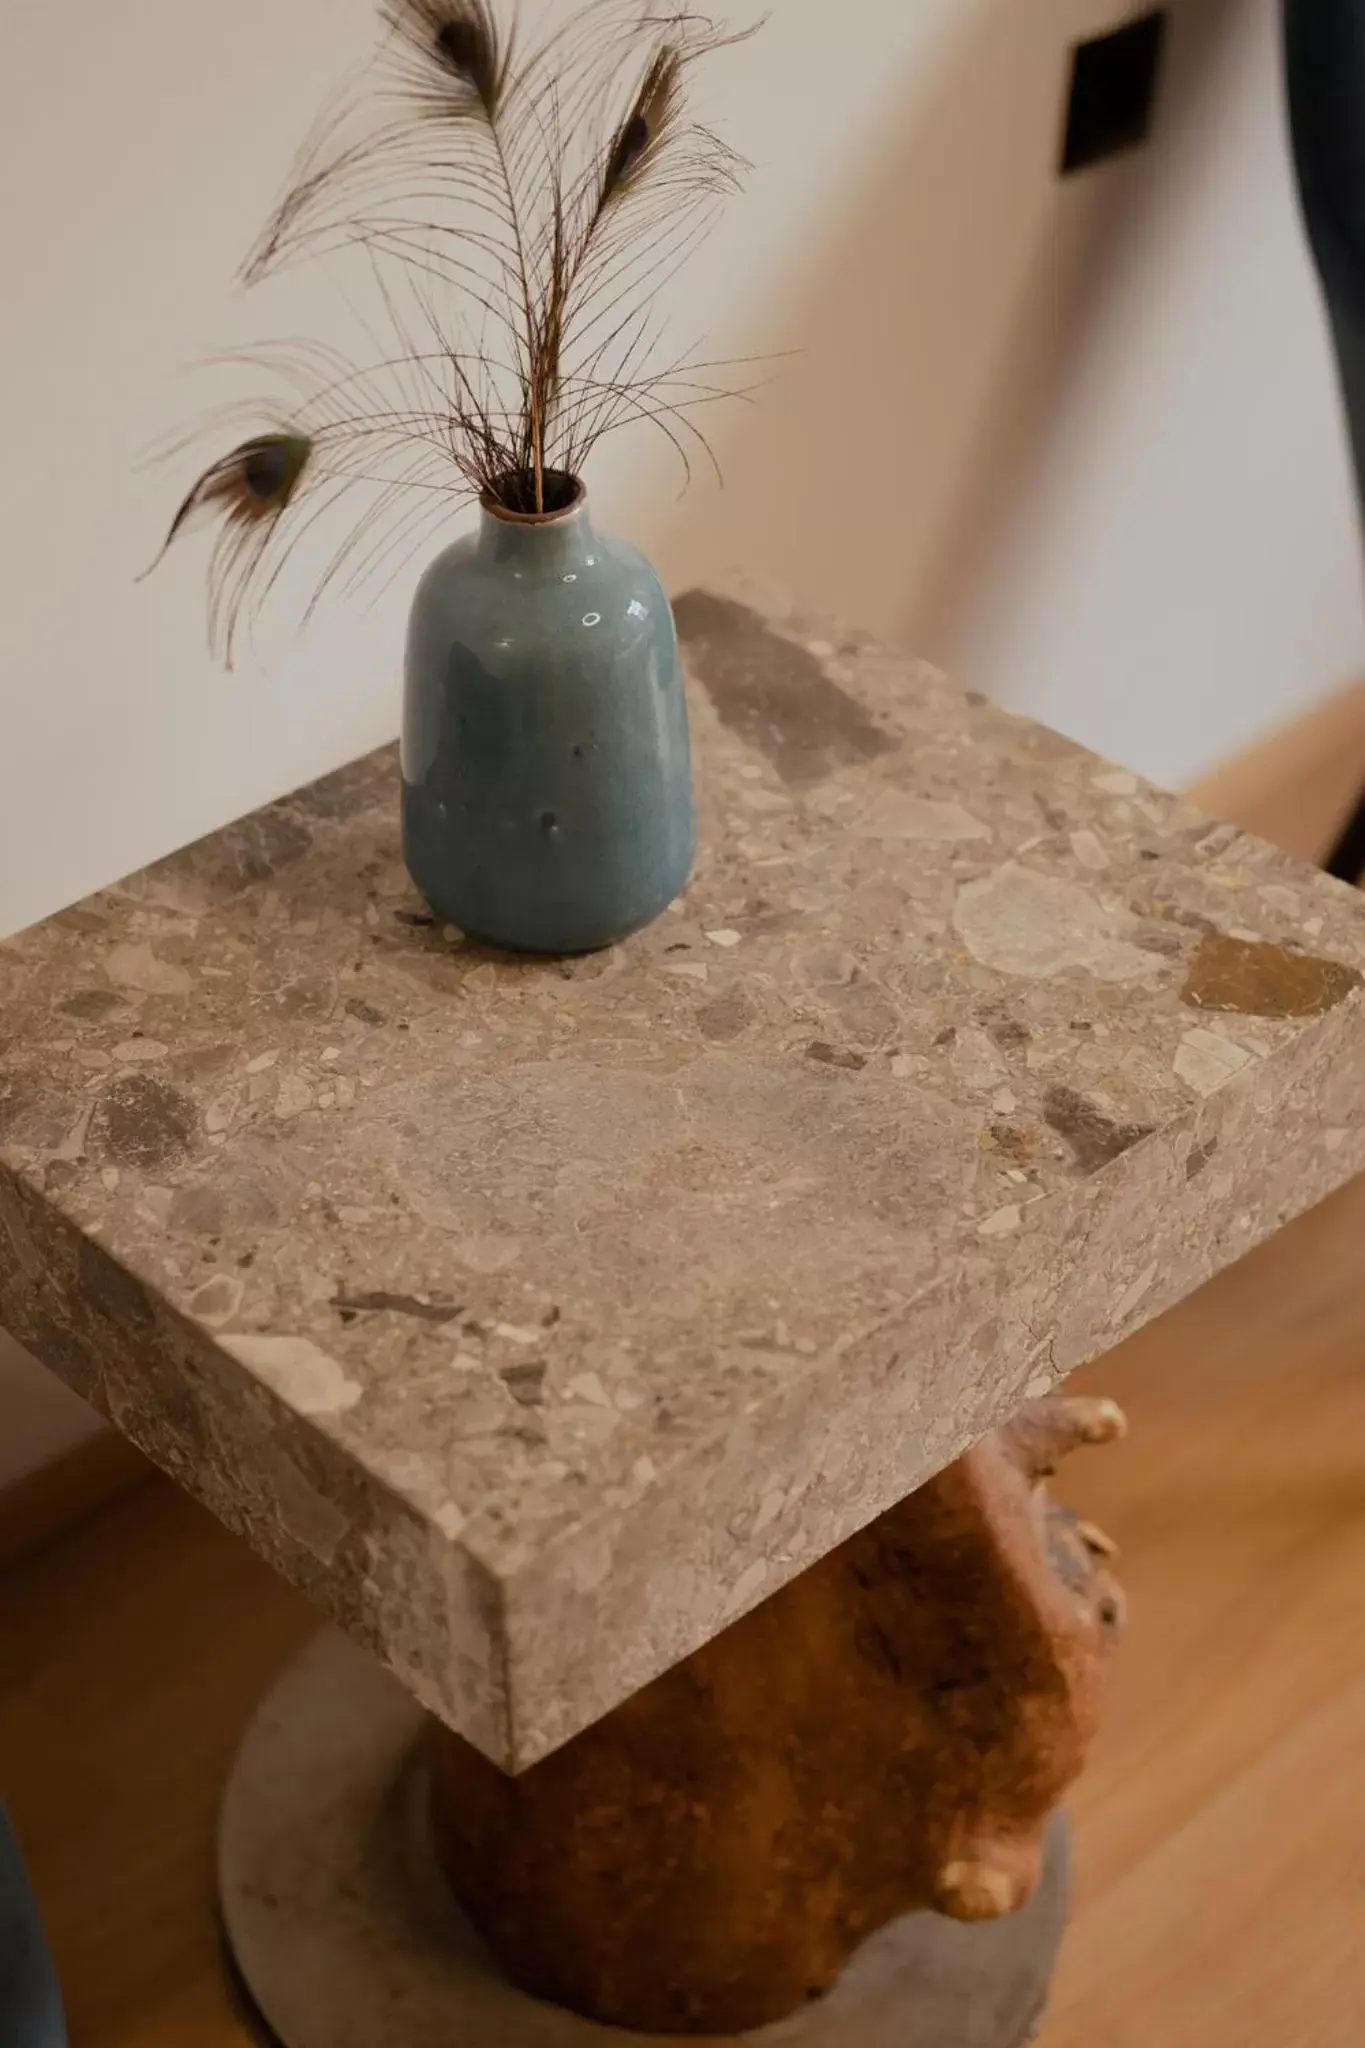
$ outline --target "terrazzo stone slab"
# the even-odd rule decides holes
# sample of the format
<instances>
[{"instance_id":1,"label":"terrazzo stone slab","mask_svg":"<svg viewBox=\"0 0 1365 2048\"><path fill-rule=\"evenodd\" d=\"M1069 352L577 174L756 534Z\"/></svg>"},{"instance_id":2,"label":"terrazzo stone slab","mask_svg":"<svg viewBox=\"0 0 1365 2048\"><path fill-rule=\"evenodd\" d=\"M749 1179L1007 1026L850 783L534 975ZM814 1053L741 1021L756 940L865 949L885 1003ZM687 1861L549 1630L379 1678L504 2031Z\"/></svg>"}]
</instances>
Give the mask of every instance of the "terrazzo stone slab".
<instances>
[{"instance_id":1,"label":"terrazzo stone slab","mask_svg":"<svg viewBox=\"0 0 1365 2048\"><path fill-rule=\"evenodd\" d=\"M703 850L686 900L626 947L572 962L508 960L471 946L423 912L400 863L394 754L377 753L0 947L0 1321L396 1672L414 1695L509 1768L546 1754L886 1508L1022 1403L1153 1315L1365 1164L1365 908L1355 893L875 644L694 592L677 607L692 676Z\"/></svg>"}]
</instances>

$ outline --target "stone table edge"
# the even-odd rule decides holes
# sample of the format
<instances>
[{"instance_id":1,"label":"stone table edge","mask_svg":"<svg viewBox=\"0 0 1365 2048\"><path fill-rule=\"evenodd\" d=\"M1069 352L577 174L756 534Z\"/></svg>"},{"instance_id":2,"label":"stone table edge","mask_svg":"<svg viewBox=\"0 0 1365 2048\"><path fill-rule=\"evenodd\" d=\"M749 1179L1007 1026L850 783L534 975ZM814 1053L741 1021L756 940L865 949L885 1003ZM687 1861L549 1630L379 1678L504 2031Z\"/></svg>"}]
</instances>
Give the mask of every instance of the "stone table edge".
<instances>
[{"instance_id":1,"label":"stone table edge","mask_svg":"<svg viewBox=\"0 0 1365 2048\"><path fill-rule=\"evenodd\" d=\"M906 1435L878 1474L860 1464L849 1502L818 1515L819 1539L803 1538L795 1492L774 1519L734 1545L704 1600L669 1630L650 1629L649 1574L695 1570L711 1529L753 1510L767 1459L799 1465L800 1457L772 1447L785 1430L828 1446L832 1428L847 1438L861 1409L884 1446L897 1387L896 1361L917 1339L917 1323L962 1276L935 1282L911 1303L853 1338L842 1356L868 1377L856 1398L842 1373L833 1394L819 1358L749 1412L741 1433L722 1425L689 1445L670 1475L670 1517L647 1491L631 1509L605 1508L544 1550L498 1564L461 1536L446 1536L329 1431L325 1414L311 1415L305 1448L326 1475L326 1491L278 1441L277 1421L297 1447L299 1415L211 1332L179 1313L0 1159L0 1226L38 1291L52 1283L24 1220L31 1204L81 1268L80 1299L91 1321L83 1339L13 1292L6 1310L15 1336L399 1677L421 1703L509 1769L525 1769L716 1634L914 1488L1018 1406L1180 1299L1220 1267L1218 1248L1237 1212L1246 1220L1246 1167L1223 1200L1224 1220L1198 1258L1159 1276L1119 1323L1070 1340L1058 1357L1055 1336L1016 1343L987 1363L987 1384L959 1396L949 1428ZM1035 1204L1062 1246L1083 1216L1094 1230L1162 1156L1167 1164L1157 1214L1179 1233L1179 1196L1190 1154L1239 1118L1261 1125L1287 1187L1257 1214L1236 1248L1239 1255L1365 1165L1365 1129L1348 1128L1362 1080L1343 1053L1364 1047L1365 992L1360 990L1168 1125L1069 1190ZM612 1663L611 1689L594 1688L590 1669L567 1683L561 1658L545 1654L544 1601L580 1606L586 1624L605 1569L594 1549L608 1520L614 1535L605 1571L622 1561L646 1578L632 1607L644 1624ZM1305 1144L1284 1149L1263 1098L1306 1084L1301 1068L1319 1072ZM100 1352L132 1334L141 1354L146 1407L108 1398ZM355 1575L333 1569L340 1543L358 1541L381 1500L383 1543ZM957 1318L929 1387L901 1375L902 1398L920 1406L963 1347ZM727 1475L702 1516L680 1476L712 1467ZM1003 1254L964 1233L963 1252L976 1251L966 1307ZM1349 1141L1328 1155L1319 1144L1340 1099ZM810 1429L812 1391L837 1410L824 1435ZM192 1408L202 1453L193 1463L183 1453L183 1430ZM158 1390L176 1407L181 1436L159 1426ZM339 1530L338 1498L354 1503L357 1519ZM417 1611L421 1626L401 1631L395 1616ZM335 1597L348 1584L361 1588L355 1604ZM421 1645L444 1646L443 1666ZM599 1642L583 1661L601 1665Z\"/></svg>"},{"instance_id":2,"label":"stone table edge","mask_svg":"<svg viewBox=\"0 0 1365 2048\"><path fill-rule=\"evenodd\" d=\"M16 1339L165 1473L403 1681L419 1702L500 1761L510 1754L506 1664L499 1625L503 1589L466 1547L447 1538L327 1429L325 1415L308 1417L308 1472L293 1453L300 1443L300 1415L207 1329L182 1314L0 1158L0 1246L8 1238L16 1273L28 1276L28 1289L5 1284L5 1263L0 1260L0 1320ZM367 1560L401 1576L401 1585L335 1569L338 1549L347 1540L366 1546L366 1524L382 1529L382 1549ZM85 1325L79 1329L62 1301L45 1302L63 1256L79 1265ZM104 1360L131 1345L139 1360L111 1398ZM392 1627L396 1605L416 1595L421 1598L422 1626L406 1633ZM27 1219L29 1209L41 1209L48 1257L37 1251ZM441 1667L419 1646L433 1639L447 1651ZM358 1519L347 1524L336 1499L353 1503ZM186 1434L193 1435L197 1456L186 1454ZM127 1398L130 1380L141 1399ZM358 1587L356 1601L339 1597Z\"/></svg>"},{"instance_id":3,"label":"stone table edge","mask_svg":"<svg viewBox=\"0 0 1365 2048\"><path fill-rule=\"evenodd\" d=\"M1037 1204L1056 1222L1059 1203L1072 1223L1088 1219L1090 1239L1107 1223L1122 1240L1124 1200L1150 1175L1150 1161L1165 1155L1164 1199L1144 1201L1162 1218L1168 1260L1151 1258L1159 1238L1147 1238L1143 1261L1158 1268L1149 1287L1118 1321L1093 1316L1060 1345L1052 1334L1019 1346L1017 1370L997 1369L972 1405L964 1393L948 1428L930 1429L909 1458L890 1460L878 1476L859 1466L855 1504L836 1516L825 1500L818 1515L819 1540L802 1540L800 1496L762 1529L763 1544L732 1553L727 1574L733 1593L691 1627L628 1657L617 1644L610 1692L592 1696L590 1668L567 1684L562 1656L545 1657L543 1615L549 1598L563 1611L577 1571L585 1622L605 1560L592 1554L597 1531L593 1519L501 1580L507 1616L509 1685L518 1718L536 1724L537 1738L523 1744L513 1728L515 1768L526 1768L735 1621L925 1481L1022 1405L1134 1333L1365 1168L1365 1128L1358 1111L1365 1084L1365 991L1358 990L1296 1038L1231 1079L1174 1125L1165 1127L1066 1193ZM949 1283L944 1281L866 1331L843 1354L850 1366L864 1364L869 1378L860 1398L840 1378L836 1414L812 1425L811 1398L833 1407L828 1375L800 1373L748 1415L742 1442L720 1429L691 1447L681 1469L697 1472L722 1445L738 1475L734 1494L716 1500L704 1528L691 1495L682 1513L676 1469L671 1475L673 1512L665 1528L646 1497L630 1511L613 1511L614 1545L607 1566L619 1588L618 1559L639 1571L684 1572L705 1546L707 1529L748 1505L762 1489L765 1463L793 1468L801 1454L773 1443L783 1431L826 1449L833 1429L849 1432L855 1405L865 1410L872 1441L885 1445L896 1393L895 1361L923 1336L916 1321L930 1320ZM1185 1224L1180 1205L1189 1158L1239 1119L1259 1129L1266 1154L1263 1203L1255 1207L1246 1166L1217 1205L1189 1202L1197 1218L1220 1220L1195 1257L1180 1259ZM1265 1099L1271 1080L1309 1096L1313 1118L1300 1142L1286 1147ZM752 1569L764 1557L779 1559L779 1570L752 1584ZM928 1400L935 1385L911 1387L906 1375L902 1399ZM952 1337L939 1346L945 1360L962 1351L955 1319ZM1328 1130L1344 1138L1336 1150L1323 1149ZM920 1349L910 1370L922 1374L926 1350ZM522 1629L521 1612L537 1618Z\"/></svg>"}]
</instances>

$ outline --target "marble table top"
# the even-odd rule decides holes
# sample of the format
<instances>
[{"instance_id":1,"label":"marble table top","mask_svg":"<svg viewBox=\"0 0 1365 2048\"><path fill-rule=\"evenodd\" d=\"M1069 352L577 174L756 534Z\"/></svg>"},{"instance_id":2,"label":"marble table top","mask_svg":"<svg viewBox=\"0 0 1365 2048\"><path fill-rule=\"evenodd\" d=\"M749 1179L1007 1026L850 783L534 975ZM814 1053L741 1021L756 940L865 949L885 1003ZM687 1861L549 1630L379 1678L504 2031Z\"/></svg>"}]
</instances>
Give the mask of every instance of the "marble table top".
<instances>
[{"instance_id":1,"label":"marble table top","mask_svg":"<svg viewBox=\"0 0 1365 2048\"><path fill-rule=\"evenodd\" d=\"M1365 1164L1365 904L1352 892L1080 748L861 638L693 592L677 606L691 677L703 849L686 899L625 947L570 962L495 957L430 919L401 866L392 751L362 760L0 946L0 1322L398 1674L416 1697L510 1769L531 1764L775 1590L1021 1404L1153 1315Z\"/></svg>"}]
</instances>

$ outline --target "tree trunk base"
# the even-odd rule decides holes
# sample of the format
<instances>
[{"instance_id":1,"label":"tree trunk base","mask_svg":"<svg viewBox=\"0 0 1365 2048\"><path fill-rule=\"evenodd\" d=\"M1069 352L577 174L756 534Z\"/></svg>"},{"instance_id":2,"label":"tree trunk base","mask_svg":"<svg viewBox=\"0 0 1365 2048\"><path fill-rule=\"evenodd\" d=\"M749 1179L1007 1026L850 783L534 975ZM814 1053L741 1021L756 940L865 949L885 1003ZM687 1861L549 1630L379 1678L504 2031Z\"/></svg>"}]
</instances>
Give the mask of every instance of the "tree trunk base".
<instances>
[{"instance_id":1,"label":"tree trunk base","mask_svg":"<svg viewBox=\"0 0 1365 2048\"><path fill-rule=\"evenodd\" d=\"M218 1854L224 1929L235 1966L268 2040L287 2048L628 2048L680 2038L607 2027L527 1996L500 1975L449 1892L431 1845L421 1709L365 1655L329 1630L288 1667L248 1729L225 1795ZM869 1939L831 1992L778 2023L745 2034L707 2037L724 2048L1023 2048L1039 2024L1065 1923L1068 1855L1065 1822L1059 1815L1048 1832L1042 1883L1028 1905L1004 1918L968 1924L929 1913L906 1914Z\"/></svg>"}]
</instances>

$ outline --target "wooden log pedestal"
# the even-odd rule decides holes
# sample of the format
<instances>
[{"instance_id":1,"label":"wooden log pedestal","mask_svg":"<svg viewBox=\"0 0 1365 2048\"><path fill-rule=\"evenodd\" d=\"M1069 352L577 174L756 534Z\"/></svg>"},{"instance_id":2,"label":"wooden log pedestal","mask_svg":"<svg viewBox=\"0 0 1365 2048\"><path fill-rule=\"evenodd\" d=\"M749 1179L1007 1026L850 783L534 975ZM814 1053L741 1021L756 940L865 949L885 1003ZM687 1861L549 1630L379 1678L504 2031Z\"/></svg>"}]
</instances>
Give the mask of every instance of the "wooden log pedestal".
<instances>
[{"instance_id":1,"label":"wooden log pedestal","mask_svg":"<svg viewBox=\"0 0 1365 2048\"><path fill-rule=\"evenodd\" d=\"M1067 1847L1056 1803L1082 1763L1122 1608L1103 1536L1048 1500L1044 1483L1065 1451L1118 1434L1123 1420L1111 1403L1060 1399L1039 1402L707 1646L528 1772L512 1778L422 1712L360 1653L330 1634L299 1658L254 1721L227 1791L220 1877L226 1932L250 1998L286 2048L590 2048L687 2035L836 2048L1021 2048L1040 2016L1065 1920Z\"/></svg>"},{"instance_id":2,"label":"wooden log pedestal","mask_svg":"<svg viewBox=\"0 0 1365 2048\"><path fill-rule=\"evenodd\" d=\"M700 857L683 899L626 945L580 960L508 959L440 925L401 863L396 754L382 749L0 944L0 1324L313 1601L361 1653L347 1680L306 1665L256 1726L227 1806L225 1912L244 1967L289 2048L388 2048L366 1973L411 2017L419 1918L356 1929L340 1908L367 1892L403 1758L430 1715L431 1850L496 1962L458 1980L482 2017L424 2020L432 2048L561 2047L606 2031L923 2048L939 1986L950 2048L1012 2048L1042 1994L1057 1924L1061 1861L1039 1868L1046 1821L1084 1752L1114 1612L1101 1561L1036 1495L1038 1400L1365 1165L1365 903L1356 892L856 632L696 590L676 602L695 744ZM311 1760L349 1719L363 1729L402 1709L394 1747L362 1737L323 1786Z\"/></svg>"}]
</instances>

